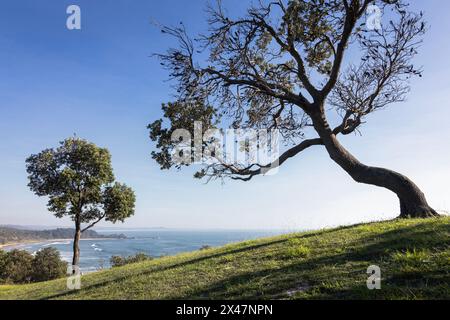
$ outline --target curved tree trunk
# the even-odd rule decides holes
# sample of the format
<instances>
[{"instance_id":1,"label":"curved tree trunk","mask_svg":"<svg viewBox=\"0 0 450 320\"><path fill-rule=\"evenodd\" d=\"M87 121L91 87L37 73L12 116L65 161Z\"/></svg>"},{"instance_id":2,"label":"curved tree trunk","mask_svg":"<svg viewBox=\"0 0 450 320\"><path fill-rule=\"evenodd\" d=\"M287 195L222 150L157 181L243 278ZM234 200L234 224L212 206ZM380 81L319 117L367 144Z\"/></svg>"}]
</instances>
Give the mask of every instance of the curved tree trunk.
<instances>
[{"instance_id":1,"label":"curved tree trunk","mask_svg":"<svg viewBox=\"0 0 450 320\"><path fill-rule=\"evenodd\" d=\"M373 185L389 189L397 195L400 201L400 218L422 218L438 216L438 213L428 205L424 193L409 179L405 176L391 170L364 165L342 146L330 128L323 114L319 112L311 115L315 128L321 137L330 157L352 177L356 182Z\"/></svg>"}]
</instances>

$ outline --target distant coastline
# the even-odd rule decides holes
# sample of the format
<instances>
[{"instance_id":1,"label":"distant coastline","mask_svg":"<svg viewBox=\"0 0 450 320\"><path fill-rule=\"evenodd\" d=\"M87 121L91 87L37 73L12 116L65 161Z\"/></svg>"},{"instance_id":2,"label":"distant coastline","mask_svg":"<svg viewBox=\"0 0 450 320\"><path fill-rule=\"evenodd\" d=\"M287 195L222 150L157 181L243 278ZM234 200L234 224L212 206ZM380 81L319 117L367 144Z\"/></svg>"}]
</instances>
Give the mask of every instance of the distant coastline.
<instances>
[{"instance_id":1,"label":"distant coastline","mask_svg":"<svg viewBox=\"0 0 450 320\"><path fill-rule=\"evenodd\" d=\"M1 244L0 245L0 250L10 249L14 249L25 245L38 244L46 244L54 242L69 241L73 241L73 239L66 238L64 239L50 239L26 240L20 241ZM101 238L84 238L79 240L82 241L94 241L119 240L128 239L126 238L113 238L103 237Z\"/></svg>"},{"instance_id":2,"label":"distant coastline","mask_svg":"<svg viewBox=\"0 0 450 320\"><path fill-rule=\"evenodd\" d=\"M22 246L28 244L45 243L57 241L69 241L74 239L75 229L66 228L62 228L47 230L35 230L23 229L8 227L0 227L0 249ZM128 238L123 234L100 234L93 230L88 230L82 234L81 240L101 240L124 239Z\"/></svg>"}]
</instances>

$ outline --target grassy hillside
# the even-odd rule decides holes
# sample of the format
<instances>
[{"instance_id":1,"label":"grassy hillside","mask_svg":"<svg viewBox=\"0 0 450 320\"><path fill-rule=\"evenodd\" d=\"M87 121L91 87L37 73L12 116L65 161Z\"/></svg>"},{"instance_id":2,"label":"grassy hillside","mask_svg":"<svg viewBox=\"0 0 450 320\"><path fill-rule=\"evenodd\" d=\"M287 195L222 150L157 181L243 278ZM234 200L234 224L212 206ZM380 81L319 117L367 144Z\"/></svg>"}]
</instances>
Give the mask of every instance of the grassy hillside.
<instances>
[{"instance_id":1,"label":"grassy hillside","mask_svg":"<svg viewBox=\"0 0 450 320\"><path fill-rule=\"evenodd\" d=\"M82 280L82 291L68 292L65 288L66 283L64 279L45 283L16 286L0 286L0 299L234 299L239 298L248 299L361 299L423 299L450 298L450 218L429 220L392 221L289 235L234 244L219 248L168 257L84 276ZM371 291L366 288L367 268L371 265L379 265L382 271L382 289Z\"/></svg>"}]
</instances>

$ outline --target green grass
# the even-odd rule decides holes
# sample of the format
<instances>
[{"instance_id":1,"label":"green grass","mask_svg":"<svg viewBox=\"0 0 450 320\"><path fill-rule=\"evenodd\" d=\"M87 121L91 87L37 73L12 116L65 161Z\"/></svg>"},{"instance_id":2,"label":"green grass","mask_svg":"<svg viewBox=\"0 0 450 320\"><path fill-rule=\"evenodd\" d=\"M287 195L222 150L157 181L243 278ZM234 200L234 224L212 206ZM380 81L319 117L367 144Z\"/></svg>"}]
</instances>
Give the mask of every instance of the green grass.
<instances>
[{"instance_id":1,"label":"green grass","mask_svg":"<svg viewBox=\"0 0 450 320\"><path fill-rule=\"evenodd\" d=\"M65 279L29 285L0 286L0 299L450 299L450 218L424 220L399 220L288 235L233 244L222 247L162 258L87 275L82 277L82 289L78 291L67 291ZM367 290L367 268L371 265L378 265L382 272L382 290Z\"/></svg>"}]
</instances>

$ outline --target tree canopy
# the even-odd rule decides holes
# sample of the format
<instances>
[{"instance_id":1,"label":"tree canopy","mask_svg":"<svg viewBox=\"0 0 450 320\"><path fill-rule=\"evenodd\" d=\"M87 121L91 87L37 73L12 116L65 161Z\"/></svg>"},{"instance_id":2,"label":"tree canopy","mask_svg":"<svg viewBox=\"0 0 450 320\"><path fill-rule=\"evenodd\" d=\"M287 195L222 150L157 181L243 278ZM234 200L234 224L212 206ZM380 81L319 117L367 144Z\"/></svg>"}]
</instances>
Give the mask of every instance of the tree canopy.
<instances>
[{"instance_id":1,"label":"tree canopy","mask_svg":"<svg viewBox=\"0 0 450 320\"><path fill-rule=\"evenodd\" d=\"M334 111L342 121L334 128L334 134L349 134L359 130L368 115L393 103L403 101L409 89L409 78L422 72L412 63L425 30L422 14L408 11L408 5L402 1L380 1L381 10L392 18L379 30L369 30L365 25L365 11L376 1L366 0L302 0L261 2L249 9L244 17L230 18L221 2L208 10L210 28L208 33L193 39L189 37L184 24L177 27L163 27L161 31L178 39L179 46L159 55L162 65L169 70L171 79L175 81L176 101L162 105L167 122L161 119L149 125L152 139L156 141L160 151L152 153L154 158L164 170L176 165L172 160L172 152L176 141L171 140L172 133L178 128L193 129L193 120L202 121L204 130L214 127L229 118L234 128L252 129L263 128L278 129L287 144L293 144L294 148L290 150L279 159L280 165L288 158L308 147L323 144L319 139L305 140L314 133L311 114L318 103L326 105L329 113ZM249 178L262 173L261 164L254 164L253 171L237 163L230 167L215 163L197 176L202 177L209 174L221 177L239 178L243 176ZM360 54L342 70L345 52L354 46Z\"/></svg>"},{"instance_id":2,"label":"tree canopy","mask_svg":"<svg viewBox=\"0 0 450 320\"><path fill-rule=\"evenodd\" d=\"M406 177L390 170L366 166L340 144L338 137L360 131L369 115L394 103L404 101L409 91L411 77L421 76L421 69L414 65L413 59L418 52L426 27L422 13L411 11L408 3L402 0L276 0L260 2L251 6L243 16L235 18L230 16L220 1L208 9L209 31L195 38L190 37L183 23L176 27L164 26L161 31L177 39L179 45L158 56L163 67L168 70L176 90L174 100L163 105L164 117L149 125L151 139L157 142L157 150L151 154L163 169L192 164L176 161L180 139L175 133L182 128L192 133L194 129L194 121L201 121L203 131L228 123L232 128L277 130L285 142L287 150L270 163L227 163L216 157L217 161L205 162L201 170L196 173L197 178L228 178L247 181L283 164L289 159L314 146L325 148L332 160L342 167L355 181L387 188L399 196L403 215L436 215L435 211L429 207L422 192ZM375 7L384 17L381 29L366 25L369 18L365 14ZM203 148L207 148L208 141L203 141Z\"/></svg>"},{"instance_id":3,"label":"tree canopy","mask_svg":"<svg viewBox=\"0 0 450 320\"><path fill-rule=\"evenodd\" d=\"M70 138L63 141L58 148L45 150L38 154L30 156L27 160L27 171L29 175L29 188L39 196L49 196L48 209L58 217L69 216L73 219L79 219L80 223L98 222L104 219L113 223L122 222L134 214L134 206L135 198L134 193L128 186L115 182L111 162L111 156L107 149L100 148L84 140L76 138Z\"/></svg>"},{"instance_id":4,"label":"tree canopy","mask_svg":"<svg viewBox=\"0 0 450 320\"><path fill-rule=\"evenodd\" d=\"M60 147L53 149L47 149L35 155L30 156L26 161L30 189L38 196L45 196L49 197L48 206L49 211L54 213L57 218L68 216L75 222L76 232L76 247L81 233L91 228L103 220L114 223L122 222L134 214L135 200L135 195L132 189L125 185L115 181L111 163L111 156L108 150L82 139L76 138L68 138L60 143ZM86 224L84 228L81 228L82 224Z\"/></svg>"}]
</instances>

